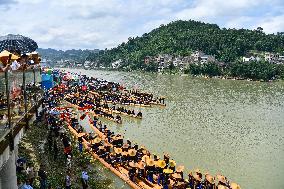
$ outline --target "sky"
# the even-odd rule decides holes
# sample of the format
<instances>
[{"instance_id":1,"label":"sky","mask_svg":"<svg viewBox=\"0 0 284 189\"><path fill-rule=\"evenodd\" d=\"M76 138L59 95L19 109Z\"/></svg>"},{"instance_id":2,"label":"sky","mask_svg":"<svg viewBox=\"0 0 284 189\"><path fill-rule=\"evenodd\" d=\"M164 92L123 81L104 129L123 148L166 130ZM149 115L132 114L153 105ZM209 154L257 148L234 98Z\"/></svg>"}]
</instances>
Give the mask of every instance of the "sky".
<instances>
[{"instance_id":1,"label":"sky","mask_svg":"<svg viewBox=\"0 0 284 189\"><path fill-rule=\"evenodd\" d=\"M40 48L52 48L65 50L70 49L93 49L97 48L102 49L115 47L129 38L139 36L161 25L177 20L196 20L204 22L217 24L222 28L240 28L255 29L259 26L263 28L266 33L284 32L284 0L0 0L0 16L1 20L0 35L13 34L20 34L31 38L35 40Z\"/></svg>"}]
</instances>

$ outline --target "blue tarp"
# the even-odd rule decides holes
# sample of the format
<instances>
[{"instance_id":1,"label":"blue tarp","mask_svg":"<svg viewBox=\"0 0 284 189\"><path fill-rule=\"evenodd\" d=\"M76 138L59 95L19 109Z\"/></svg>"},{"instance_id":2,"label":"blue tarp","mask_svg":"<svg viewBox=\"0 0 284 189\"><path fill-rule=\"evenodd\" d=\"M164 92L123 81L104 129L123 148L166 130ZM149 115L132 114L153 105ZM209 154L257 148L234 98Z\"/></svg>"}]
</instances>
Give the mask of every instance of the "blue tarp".
<instances>
[{"instance_id":1,"label":"blue tarp","mask_svg":"<svg viewBox=\"0 0 284 189\"><path fill-rule=\"evenodd\" d=\"M42 74L42 81L53 81L52 75L46 74Z\"/></svg>"},{"instance_id":2,"label":"blue tarp","mask_svg":"<svg viewBox=\"0 0 284 189\"><path fill-rule=\"evenodd\" d=\"M42 89L48 90L49 89L53 87L53 75L46 74L42 74Z\"/></svg>"},{"instance_id":3,"label":"blue tarp","mask_svg":"<svg viewBox=\"0 0 284 189\"><path fill-rule=\"evenodd\" d=\"M53 82L47 81L43 81L42 84L42 89L47 90L48 90L53 87Z\"/></svg>"}]
</instances>

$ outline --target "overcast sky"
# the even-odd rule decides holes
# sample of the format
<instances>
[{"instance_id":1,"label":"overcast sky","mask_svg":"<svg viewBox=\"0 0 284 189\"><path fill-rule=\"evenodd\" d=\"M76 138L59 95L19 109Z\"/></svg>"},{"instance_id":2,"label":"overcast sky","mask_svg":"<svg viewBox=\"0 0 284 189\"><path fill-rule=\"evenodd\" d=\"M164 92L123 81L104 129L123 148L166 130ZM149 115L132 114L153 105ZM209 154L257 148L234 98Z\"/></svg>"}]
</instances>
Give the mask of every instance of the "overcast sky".
<instances>
[{"instance_id":1,"label":"overcast sky","mask_svg":"<svg viewBox=\"0 0 284 189\"><path fill-rule=\"evenodd\" d=\"M130 37L141 36L143 33L148 32L162 24L166 24L172 21L180 19L185 20L192 19L217 24L221 27L254 29L259 26L263 27L265 32L269 33L284 32L284 0L0 0L0 16L1 20L0 35L5 35L9 33L20 34L30 37L36 41L40 47L44 48L67 49L90 49L99 48L101 49L114 47Z\"/></svg>"}]
</instances>

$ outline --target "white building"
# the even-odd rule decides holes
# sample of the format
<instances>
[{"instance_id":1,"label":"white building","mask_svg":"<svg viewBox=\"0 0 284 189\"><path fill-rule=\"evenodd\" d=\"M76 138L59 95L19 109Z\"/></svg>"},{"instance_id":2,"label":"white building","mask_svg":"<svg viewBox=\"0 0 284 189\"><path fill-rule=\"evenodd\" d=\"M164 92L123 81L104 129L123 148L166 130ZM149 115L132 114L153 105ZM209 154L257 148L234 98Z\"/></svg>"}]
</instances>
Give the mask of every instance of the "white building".
<instances>
[{"instance_id":1,"label":"white building","mask_svg":"<svg viewBox=\"0 0 284 189\"><path fill-rule=\"evenodd\" d=\"M200 58L205 55L203 52L199 51L196 51L190 55L192 56L194 61L196 62L200 61Z\"/></svg>"},{"instance_id":2,"label":"white building","mask_svg":"<svg viewBox=\"0 0 284 189\"><path fill-rule=\"evenodd\" d=\"M260 61L261 59L261 58L257 56L258 57L251 56L249 57L244 57L242 58L242 62L247 62L256 61Z\"/></svg>"},{"instance_id":3,"label":"white building","mask_svg":"<svg viewBox=\"0 0 284 189\"><path fill-rule=\"evenodd\" d=\"M268 52L264 54L266 55L264 57L265 61L267 61L271 63L277 63L279 58L279 54L276 54Z\"/></svg>"},{"instance_id":4,"label":"white building","mask_svg":"<svg viewBox=\"0 0 284 189\"><path fill-rule=\"evenodd\" d=\"M194 62L200 62L202 64L210 62L214 62L216 61L215 57L211 55L207 55L200 51L195 51L195 52L191 54L191 58L192 58Z\"/></svg>"},{"instance_id":5,"label":"white building","mask_svg":"<svg viewBox=\"0 0 284 189\"><path fill-rule=\"evenodd\" d=\"M121 66L122 60L120 59L116 61L111 64L113 66L111 67L115 69Z\"/></svg>"},{"instance_id":6,"label":"white building","mask_svg":"<svg viewBox=\"0 0 284 189\"><path fill-rule=\"evenodd\" d=\"M283 63L284 59L284 55L279 55L279 61L282 61Z\"/></svg>"}]
</instances>

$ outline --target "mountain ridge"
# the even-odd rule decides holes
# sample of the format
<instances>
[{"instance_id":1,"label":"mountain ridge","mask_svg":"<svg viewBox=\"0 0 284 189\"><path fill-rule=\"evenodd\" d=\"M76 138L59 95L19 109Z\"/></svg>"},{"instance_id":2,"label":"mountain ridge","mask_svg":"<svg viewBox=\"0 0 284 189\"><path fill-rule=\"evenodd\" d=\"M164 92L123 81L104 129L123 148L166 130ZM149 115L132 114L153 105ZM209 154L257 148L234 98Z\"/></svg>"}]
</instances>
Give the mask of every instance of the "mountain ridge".
<instances>
[{"instance_id":1,"label":"mountain ridge","mask_svg":"<svg viewBox=\"0 0 284 189\"><path fill-rule=\"evenodd\" d=\"M108 66L114 61L121 59L126 64L138 64L140 65L146 56L154 56L160 54L166 54L186 56L193 52L193 51L200 50L207 54L215 56L219 61L227 63L237 61L242 56L244 56L252 50L257 51L283 53L284 47L284 37L283 32L279 32L276 34L265 34L260 26L256 30L242 29L233 29L221 28L216 24L212 24L191 20L188 21L178 20L154 29L148 33L143 34L141 37L130 37L127 42L123 42L116 47L106 50L102 53L98 54L91 54L86 59L92 61Z\"/></svg>"}]
</instances>

